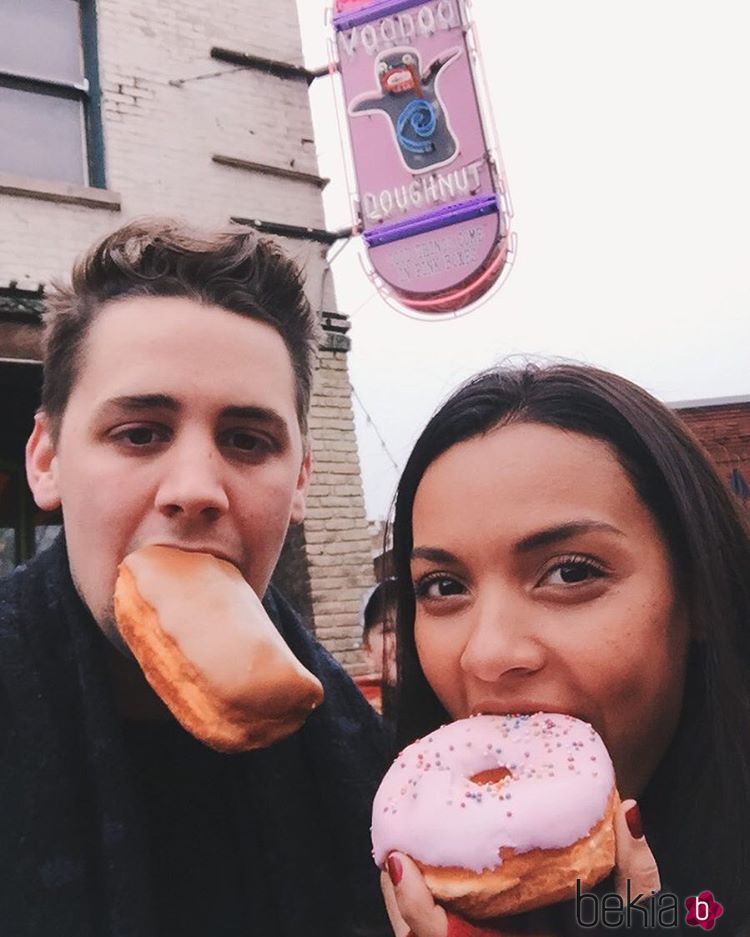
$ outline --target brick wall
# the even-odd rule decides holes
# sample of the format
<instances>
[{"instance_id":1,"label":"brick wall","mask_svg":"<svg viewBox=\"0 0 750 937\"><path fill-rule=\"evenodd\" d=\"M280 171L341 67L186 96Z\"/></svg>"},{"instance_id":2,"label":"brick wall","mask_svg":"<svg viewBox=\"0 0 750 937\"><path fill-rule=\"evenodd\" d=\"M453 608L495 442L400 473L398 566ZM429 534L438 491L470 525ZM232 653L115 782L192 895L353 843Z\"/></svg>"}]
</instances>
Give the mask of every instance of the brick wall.
<instances>
[{"instance_id":1,"label":"brick wall","mask_svg":"<svg viewBox=\"0 0 750 937\"><path fill-rule=\"evenodd\" d=\"M369 532L365 518L363 493L355 438L350 386L346 361L348 320L334 313L324 316L325 340L316 377L316 388L311 413L310 426L315 464L305 527L309 573L316 632L352 673L361 674L367 669L361 658L359 614L363 595L374 582Z\"/></svg>"},{"instance_id":2,"label":"brick wall","mask_svg":"<svg viewBox=\"0 0 750 937\"><path fill-rule=\"evenodd\" d=\"M132 217L144 214L177 216L203 226L225 225L233 216L311 228L325 227L306 80L277 77L263 70L241 69L211 57L212 46L301 66L303 61L294 0L211 0L97 0L99 66L104 130L106 192L0 176L0 292L15 283L30 294L40 285L67 274L75 257L97 238ZM359 668L357 619L361 594L373 580L350 398L346 350L340 323L324 342L313 405L316 471L310 496L310 518L304 529L290 536L281 573L310 611L317 634L355 673ZM288 240L283 244L305 266L309 297L317 309L336 310L322 248L306 241ZM37 357L38 325L10 320L0 309L0 356ZM215 157L264 166L267 171L218 163ZM308 582L300 571L300 552L309 560Z\"/></svg>"},{"instance_id":3,"label":"brick wall","mask_svg":"<svg viewBox=\"0 0 750 937\"><path fill-rule=\"evenodd\" d=\"M269 5L256 0L216 0L210 4L189 0L101 0L97 3L99 59L108 189L120 195L121 212L0 194L0 280L26 277L43 282L69 268L75 256L98 236L120 224L124 217L160 212L186 217L198 224L223 224L236 215L315 227L324 227L320 189L310 182L284 179L214 163L213 155L227 156L316 175L317 167L306 81L286 80L254 70L238 70L211 57L211 46L226 46L233 50L302 64L302 55L294 0L285 0ZM188 81L184 80L223 71L224 76Z\"/></svg>"},{"instance_id":4,"label":"brick wall","mask_svg":"<svg viewBox=\"0 0 750 937\"><path fill-rule=\"evenodd\" d=\"M729 484L729 478L733 469L739 469L750 486L750 399L733 399L725 402L713 402L709 401L691 404L676 404L675 409L706 449L723 479Z\"/></svg>"}]
</instances>

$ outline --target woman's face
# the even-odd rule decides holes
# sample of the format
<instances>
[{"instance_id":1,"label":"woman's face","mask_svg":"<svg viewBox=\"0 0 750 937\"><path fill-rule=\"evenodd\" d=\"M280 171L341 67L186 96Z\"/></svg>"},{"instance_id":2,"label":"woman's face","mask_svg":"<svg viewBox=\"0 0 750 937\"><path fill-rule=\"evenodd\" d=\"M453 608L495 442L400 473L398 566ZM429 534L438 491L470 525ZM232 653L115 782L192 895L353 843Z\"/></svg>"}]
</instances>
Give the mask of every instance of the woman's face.
<instances>
[{"instance_id":1,"label":"woman's face","mask_svg":"<svg viewBox=\"0 0 750 937\"><path fill-rule=\"evenodd\" d=\"M682 703L689 635L688 623L675 594L669 555L656 523L608 445L590 437L538 424L517 423L455 445L430 464L418 487L413 508L413 551L411 568L416 597L415 640L423 671L445 709L456 719L475 713L564 712L589 721L602 736L613 758L622 797L638 796L652 774L675 730Z\"/></svg>"}]
</instances>

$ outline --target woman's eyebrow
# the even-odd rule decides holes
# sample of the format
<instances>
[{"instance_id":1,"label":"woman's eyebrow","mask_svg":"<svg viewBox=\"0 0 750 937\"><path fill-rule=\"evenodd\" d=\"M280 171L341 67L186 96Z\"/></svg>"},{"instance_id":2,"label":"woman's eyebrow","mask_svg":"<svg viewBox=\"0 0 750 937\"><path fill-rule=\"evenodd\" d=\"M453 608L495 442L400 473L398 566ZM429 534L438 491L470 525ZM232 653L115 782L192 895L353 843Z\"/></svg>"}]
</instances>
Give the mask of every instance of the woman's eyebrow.
<instances>
[{"instance_id":1,"label":"woman's eyebrow","mask_svg":"<svg viewBox=\"0 0 750 937\"><path fill-rule=\"evenodd\" d=\"M431 562L448 564L456 562L456 557L450 552L440 548L430 547L416 547L412 550L411 557L412 560L423 559Z\"/></svg>"},{"instance_id":2,"label":"woman's eyebrow","mask_svg":"<svg viewBox=\"0 0 750 937\"><path fill-rule=\"evenodd\" d=\"M574 536L592 532L604 532L624 536L622 531L609 523L584 519L564 523L533 533L522 539L514 546L514 553L525 553L569 539Z\"/></svg>"}]
</instances>

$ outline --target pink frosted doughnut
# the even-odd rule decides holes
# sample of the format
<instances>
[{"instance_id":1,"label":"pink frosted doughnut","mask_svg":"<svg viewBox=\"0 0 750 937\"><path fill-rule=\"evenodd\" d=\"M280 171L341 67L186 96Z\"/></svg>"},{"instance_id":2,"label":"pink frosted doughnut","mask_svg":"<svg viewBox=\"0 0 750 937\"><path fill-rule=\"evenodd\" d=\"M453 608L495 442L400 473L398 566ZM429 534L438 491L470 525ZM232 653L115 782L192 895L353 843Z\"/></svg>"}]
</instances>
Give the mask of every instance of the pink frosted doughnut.
<instances>
[{"instance_id":1,"label":"pink frosted doughnut","mask_svg":"<svg viewBox=\"0 0 750 937\"><path fill-rule=\"evenodd\" d=\"M434 896L450 909L477 919L517 913L575 896L577 878L585 890L607 875L614 865L614 814L619 802L612 763L603 742L590 725L567 715L539 713L532 715L478 715L446 725L404 749L386 774L373 804L372 835L374 861L381 867L392 850L404 852L418 863Z\"/></svg>"}]
</instances>

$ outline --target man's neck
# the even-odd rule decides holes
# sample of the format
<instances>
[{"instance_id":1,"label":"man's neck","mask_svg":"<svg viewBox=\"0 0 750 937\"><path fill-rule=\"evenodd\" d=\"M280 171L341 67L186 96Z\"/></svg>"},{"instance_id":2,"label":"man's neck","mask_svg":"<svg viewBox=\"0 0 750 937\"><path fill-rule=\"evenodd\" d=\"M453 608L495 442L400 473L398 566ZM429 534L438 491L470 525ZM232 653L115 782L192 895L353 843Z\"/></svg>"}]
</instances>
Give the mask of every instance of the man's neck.
<instances>
[{"instance_id":1,"label":"man's neck","mask_svg":"<svg viewBox=\"0 0 750 937\"><path fill-rule=\"evenodd\" d=\"M121 716L127 719L147 721L165 721L173 718L169 710L149 684L138 664L133 658L127 657L110 645L107 651L107 662L111 678L116 707Z\"/></svg>"}]
</instances>

